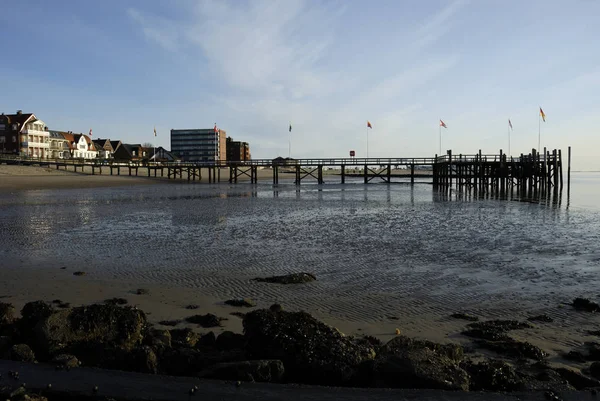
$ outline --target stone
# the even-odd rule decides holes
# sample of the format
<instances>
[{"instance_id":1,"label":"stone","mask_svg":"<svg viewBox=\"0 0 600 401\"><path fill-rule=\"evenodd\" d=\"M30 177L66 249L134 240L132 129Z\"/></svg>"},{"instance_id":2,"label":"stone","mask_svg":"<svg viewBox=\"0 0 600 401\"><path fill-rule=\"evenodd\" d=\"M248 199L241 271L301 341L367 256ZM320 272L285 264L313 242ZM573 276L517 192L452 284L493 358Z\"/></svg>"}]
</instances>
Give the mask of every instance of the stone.
<instances>
[{"instance_id":1,"label":"stone","mask_svg":"<svg viewBox=\"0 0 600 401\"><path fill-rule=\"evenodd\" d=\"M233 299L225 301L225 304L236 307L254 307L257 305L256 304L253 300L246 298L242 299Z\"/></svg>"},{"instance_id":2,"label":"stone","mask_svg":"<svg viewBox=\"0 0 600 401\"><path fill-rule=\"evenodd\" d=\"M200 335L189 328L185 328L181 329L176 329L170 330L172 345L174 347L188 347L193 348L201 337Z\"/></svg>"},{"instance_id":3,"label":"stone","mask_svg":"<svg viewBox=\"0 0 600 401\"><path fill-rule=\"evenodd\" d=\"M21 311L21 317L19 324L21 330L23 334L27 337L41 321L53 314L54 310L50 305L43 301L33 301L25 304Z\"/></svg>"},{"instance_id":4,"label":"stone","mask_svg":"<svg viewBox=\"0 0 600 401\"><path fill-rule=\"evenodd\" d=\"M15 309L13 305L9 303L4 303L0 302L0 327L7 325L9 325L13 323L15 319L14 315Z\"/></svg>"},{"instance_id":5,"label":"stone","mask_svg":"<svg viewBox=\"0 0 600 401\"><path fill-rule=\"evenodd\" d=\"M311 282L316 280L316 275L309 273L302 272L300 273L294 273L286 275L278 276L274 276L263 278L255 278L252 280L259 282L271 283L284 284L299 284Z\"/></svg>"},{"instance_id":6,"label":"stone","mask_svg":"<svg viewBox=\"0 0 600 401\"><path fill-rule=\"evenodd\" d=\"M110 305L124 305L128 303L128 301L124 298L110 298L112 299L107 299L103 302Z\"/></svg>"},{"instance_id":7,"label":"stone","mask_svg":"<svg viewBox=\"0 0 600 401\"><path fill-rule=\"evenodd\" d=\"M219 335L216 339L216 344L217 349L221 350L226 351L234 349L240 349L244 348L245 344L245 339L244 335L239 334L229 331L225 331Z\"/></svg>"},{"instance_id":8,"label":"stone","mask_svg":"<svg viewBox=\"0 0 600 401\"><path fill-rule=\"evenodd\" d=\"M492 360L478 363L468 363L461 365L468 373L470 377L470 391L492 391L496 392L500 391L505 392L523 390L524 385L519 377L513 368L505 362L496 360Z\"/></svg>"},{"instance_id":9,"label":"stone","mask_svg":"<svg viewBox=\"0 0 600 401\"><path fill-rule=\"evenodd\" d=\"M143 346L134 349L131 353L131 370L138 372L144 373L155 374L158 372L158 360L156 355L150 346Z\"/></svg>"},{"instance_id":10,"label":"stone","mask_svg":"<svg viewBox=\"0 0 600 401\"><path fill-rule=\"evenodd\" d=\"M550 323L554 321L552 318L544 314L540 315L538 315L530 317L526 320L530 321L539 322Z\"/></svg>"},{"instance_id":11,"label":"stone","mask_svg":"<svg viewBox=\"0 0 600 401\"><path fill-rule=\"evenodd\" d=\"M269 309L272 312L281 312L283 309L281 305L279 304L272 304Z\"/></svg>"},{"instance_id":12,"label":"stone","mask_svg":"<svg viewBox=\"0 0 600 401\"><path fill-rule=\"evenodd\" d=\"M252 359L280 360L284 363L286 374L286 381L300 383L330 385L346 385L351 384L360 364L364 361L375 359L375 352L373 348L356 342L351 338L346 337L337 330L319 321L306 312L291 312L281 311L275 313L265 309L260 309L247 313L243 321L246 344L246 350Z\"/></svg>"},{"instance_id":13,"label":"stone","mask_svg":"<svg viewBox=\"0 0 600 401\"><path fill-rule=\"evenodd\" d=\"M140 288L136 290L136 294L139 295L148 295L150 291L148 289Z\"/></svg>"},{"instance_id":14,"label":"stone","mask_svg":"<svg viewBox=\"0 0 600 401\"><path fill-rule=\"evenodd\" d=\"M580 311L595 312L596 312L600 311L600 305L595 302L588 300L590 299L582 298L578 297L573 300L572 305L574 308Z\"/></svg>"},{"instance_id":15,"label":"stone","mask_svg":"<svg viewBox=\"0 0 600 401\"><path fill-rule=\"evenodd\" d=\"M54 356L52 360L52 363L58 366L65 367L74 368L79 366L80 362L76 356L68 354L60 354L55 356Z\"/></svg>"},{"instance_id":16,"label":"stone","mask_svg":"<svg viewBox=\"0 0 600 401\"><path fill-rule=\"evenodd\" d=\"M185 319L188 323L198 324L202 327L207 328L217 327L221 326L221 321L225 319L209 313L204 315L194 315L189 317Z\"/></svg>"},{"instance_id":17,"label":"stone","mask_svg":"<svg viewBox=\"0 0 600 401\"><path fill-rule=\"evenodd\" d=\"M160 326L161 325L173 327L181 323L183 321L179 320L164 320L159 322Z\"/></svg>"},{"instance_id":18,"label":"stone","mask_svg":"<svg viewBox=\"0 0 600 401\"><path fill-rule=\"evenodd\" d=\"M202 347L215 348L217 343L217 338L214 333L214 332L211 331L201 336L197 343L196 342L196 347Z\"/></svg>"},{"instance_id":19,"label":"stone","mask_svg":"<svg viewBox=\"0 0 600 401\"><path fill-rule=\"evenodd\" d=\"M491 350L506 356L519 359L524 359L526 358L536 360L541 360L548 356L546 352L528 342L518 341L508 337L497 341L479 340L475 342L480 347Z\"/></svg>"},{"instance_id":20,"label":"stone","mask_svg":"<svg viewBox=\"0 0 600 401\"><path fill-rule=\"evenodd\" d=\"M169 330L156 329L152 329L149 334L146 343L151 346L155 349L160 348L170 348L172 345L172 338L171 334Z\"/></svg>"},{"instance_id":21,"label":"stone","mask_svg":"<svg viewBox=\"0 0 600 401\"><path fill-rule=\"evenodd\" d=\"M278 360L254 360L248 361L221 363L213 366L199 373L199 378L238 381L246 381L265 382L280 383L284 376L284 366L282 362Z\"/></svg>"},{"instance_id":22,"label":"stone","mask_svg":"<svg viewBox=\"0 0 600 401\"><path fill-rule=\"evenodd\" d=\"M555 368L554 370L565 380L574 387L578 390L582 390L590 388L600 387L600 381L588 377L583 375L580 371L566 368Z\"/></svg>"},{"instance_id":23,"label":"stone","mask_svg":"<svg viewBox=\"0 0 600 401\"><path fill-rule=\"evenodd\" d=\"M10 360L22 362L35 362L36 360L35 355L32 349L28 345L24 344L16 344L11 347L9 351L9 356Z\"/></svg>"},{"instance_id":24,"label":"stone","mask_svg":"<svg viewBox=\"0 0 600 401\"><path fill-rule=\"evenodd\" d=\"M594 362L590 365L589 370L590 374L593 378L598 379L600 379L600 362Z\"/></svg>"},{"instance_id":25,"label":"stone","mask_svg":"<svg viewBox=\"0 0 600 401\"><path fill-rule=\"evenodd\" d=\"M86 275L86 272L81 271L77 271L72 274L75 276L82 276Z\"/></svg>"},{"instance_id":26,"label":"stone","mask_svg":"<svg viewBox=\"0 0 600 401\"><path fill-rule=\"evenodd\" d=\"M374 372L375 384L380 387L403 388L420 388L469 391L469 375L458 365L463 356L463 349L459 345L451 344L442 345L427 341L414 340L404 336L397 336L391 340L380 349L374 362Z\"/></svg>"},{"instance_id":27,"label":"stone","mask_svg":"<svg viewBox=\"0 0 600 401\"><path fill-rule=\"evenodd\" d=\"M479 320L480 319L476 316L464 313L453 313L450 317L457 319L465 320L473 322L475 322Z\"/></svg>"}]
</instances>

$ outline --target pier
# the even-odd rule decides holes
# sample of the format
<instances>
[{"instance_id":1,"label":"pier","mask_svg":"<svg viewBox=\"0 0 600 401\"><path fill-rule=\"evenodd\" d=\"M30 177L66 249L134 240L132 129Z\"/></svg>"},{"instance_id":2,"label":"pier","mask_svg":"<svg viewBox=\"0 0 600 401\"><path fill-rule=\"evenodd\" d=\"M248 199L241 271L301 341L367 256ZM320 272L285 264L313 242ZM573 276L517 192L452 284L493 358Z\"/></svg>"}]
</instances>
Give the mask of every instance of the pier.
<instances>
[{"instance_id":1,"label":"pier","mask_svg":"<svg viewBox=\"0 0 600 401\"><path fill-rule=\"evenodd\" d=\"M226 179L230 183L237 183L241 178L252 183L258 183L258 169L272 169L272 184L277 185L281 176L293 177L296 185L300 185L304 182L325 183L324 175L328 182L346 183L347 177L361 177L365 184L373 182L409 182L414 185L416 178L430 178L434 187L485 192L503 192L516 190L522 192L534 193L538 191L561 190L563 186L563 161L562 150L542 151L533 150L527 154L521 154L517 157L507 155L501 150L494 155L478 153L456 155L449 149L446 154L427 158L327 158L305 159L257 159L245 161L221 161L197 163L175 162L170 163L102 161L31 159L6 156L0 156L0 163L38 166L83 173L85 168L93 175L100 174L157 177L191 182L199 180L206 174L209 183L216 183ZM570 186L571 147L568 148L567 187ZM220 176L223 169L228 171L228 177Z\"/></svg>"}]
</instances>

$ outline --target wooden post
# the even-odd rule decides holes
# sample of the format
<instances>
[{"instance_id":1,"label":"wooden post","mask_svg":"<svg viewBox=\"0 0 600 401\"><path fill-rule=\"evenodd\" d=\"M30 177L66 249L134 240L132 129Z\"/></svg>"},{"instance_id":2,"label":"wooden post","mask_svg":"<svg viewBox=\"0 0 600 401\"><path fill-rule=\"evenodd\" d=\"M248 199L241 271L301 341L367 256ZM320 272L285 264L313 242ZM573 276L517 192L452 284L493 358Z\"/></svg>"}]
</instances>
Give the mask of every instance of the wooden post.
<instances>
[{"instance_id":1,"label":"wooden post","mask_svg":"<svg viewBox=\"0 0 600 401\"><path fill-rule=\"evenodd\" d=\"M295 181L296 185L300 185L301 181L301 174L300 172L301 168L299 164L296 164L295 169L295 174L296 178Z\"/></svg>"},{"instance_id":2,"label":"wooden post","mask_svg":"<svg viewBox=\"0 0 600 401\"><path fill-rule=\"evenodd\" d=\"M208 182L211 183L212 183L212 168L208 167Z\"/></svg>"},{"instance_id":3,"label":"wooden post","mask_svg":"<svg viewBox=\"0 0 600 401\"><path fill-rule=\"evenodd\" d=\"M364 173L363 171L364 177L364 183L367 184L368 182L368 168L366 163L364 166Z\"/></svg>"},{"instance_id":4,"label":"wooden post","mask_svg":"<svg viewBox=\"0 0 600 401\"><path fill-rule=\"evenodd\" d=\"M557 151L555 148L553 151L553 178L555 190L558 190L559 185L558 166L558 162Z\"/></svg>"},{"instance_id":5,"label":"wooden post","mask_svg":"<svg viewBox=\"0 0 600 401\"><path fill-rule=\"evenodd\" d=\"M436 154L434 158L434 162L432 166L433 174L433 182L434 186L440 185L439 184L439 178L438 161L437 159L438 155ZM411 183L414 178L414 165L415 164L411 165Z\"/></svg>"},{"instance_id":6,"label":"wooden post","mask_svg":"<svg viewBox=\"0 0 600 401\"><path fill-rule=\"evenodd\" d=\"M415 171L415 167L414 163L410 165L411 169L411 185L414 185ZM435 183L435 179L434 177L434 181Z\"/></svg>"},{"instance_id":7,"label":"wooden post","mask_svg":"<svg viewBox=\"0 0 600 401\"><path fill-rule=\"evenodd\" d=\"M560 187L561 192L563 188L563 177L562 158L562 152L560 148L558 151L558 165L559 169Z\"/></svg>"},{"instance_id":8,"label":"wooden post","mask_svg":"<svg viewBox=\"0 0 600 401\"><path fill-rule=\"evenodd\" d=\"M272 167L273 171L273 183L274 185L277 184L277 169L278 169L277 165L273 165Z\"/></svg>"},{"instance_id":9,"label":"wooden post","mask_svg":"<svg viewBox=\"0 0 600 401\"><path fill-rule=\"evenodd\" d=\"M217 177L218 177L217 179L219 183L221 180L221 168L219 167L215 168L217 169Z\"/></svg>"},{"instance_id":10,"label":"wooden post","mask_svg":"<svg viewBox=\"0 0 600 401\"><path fill-rule=\"evenodd\" d=\"M341 183L344 184L345 184L345 165L341 165Z\"/></svg>"},{"instance_id":11,"label":"wooden post","mask_svg":"<svg viewBox=\"0 0 600 401\"><path fill-rule=\"evenodd\" d=\"M448 150L448 186L451 187L452 187L452 150Z\"/></svg>"},{"instance_id":12,"label":"wooden post","mask_svg":"<svg viewBox=\"0 0 600 401\"><path fill-rule=\"evenodd\" d=\"M318 167L318 184L323 184L323 167L324 166L320 165Z\"/></svg>"},{"instance_id":13,"label":"wooden post","mask_svg":"<svg viewBox=\"0 0 600 401\"><path fill-rule=\"evenodd\" d=\"M568 149L568 161L567 180L567 191L568 197L570 194L570 187L571 169L571 146L569 146Z\"/></svg>"},{"instance_id":14,"label":"wooden post","mask_svg":"<svg viewBox=\"0 0 600 401\"><path fill-rule=\"evenodd\" d=\"M498 179L501 180L500 185L500 190L502 194L505 192L506 186L505 188L504 173L504 169L503 152L501 148L500 151L500 162L499 166Z\"/></svg>"},{"instance_id":15,"label":"wooden post","mask_svg":"<svg viewBox=\"0 0 600 401\"><path fill-rule=\"evenodd\" d=\"M388 164L387 167L387 180L388 184L391 183L391 164Z\"/></svg>"},{"instance_id":16,"label":"wooden post","mask_svg":"<svg viewBox=\"0 0 600 401\"><path fill-rule=\"evenodd\" d=\"M189 167L187 167L187 181L190 182L191 178L190 174L191 172L191 168Z\"/></svg>"}]
</instances>

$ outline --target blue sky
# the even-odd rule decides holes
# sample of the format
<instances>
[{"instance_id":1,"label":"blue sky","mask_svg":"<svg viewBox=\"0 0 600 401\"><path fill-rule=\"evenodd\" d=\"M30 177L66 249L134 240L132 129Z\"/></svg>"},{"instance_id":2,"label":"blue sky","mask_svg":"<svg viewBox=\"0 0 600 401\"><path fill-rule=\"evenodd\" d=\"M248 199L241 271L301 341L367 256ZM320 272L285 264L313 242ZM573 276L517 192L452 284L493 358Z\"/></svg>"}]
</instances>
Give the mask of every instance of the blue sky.
<instances>
[{"instance_id":1,"label":"blue sky","mask_svg":"<svg viewBox=\"0 0 600 401\"><path fill-rule=\"evenodd\" d=\"M430 156L439 152L438 121L443 118L449 128L443 131L443 147L457 153L495 153L508 148L508 117L513 121L512 154L530 151L538 142L538 112L540 105L548 117L541 127L542 146L565 149L572 144L575 169L600 169L597 153L600 148L600 56L598 52L600 1L508 0L382 0L376 1L242 0L139 0L71 1L23 0L3 3L0 18L0 39L5 50L0 69L2 84L0 111L13 112L17 109L33 112L53 129L87 132L92 128L94 135L131 142L153 142L168 148L170 128L207 128L216 123L235 139L249 141L254 159L288 155L288 123L292 122L292 157L345 157L352 148L360 158L366 154L367 119L374 125L368 134L370 157L407 157ZM154 125L159 133L155 141L152 133Z\"/></svg>"}]
</instances>

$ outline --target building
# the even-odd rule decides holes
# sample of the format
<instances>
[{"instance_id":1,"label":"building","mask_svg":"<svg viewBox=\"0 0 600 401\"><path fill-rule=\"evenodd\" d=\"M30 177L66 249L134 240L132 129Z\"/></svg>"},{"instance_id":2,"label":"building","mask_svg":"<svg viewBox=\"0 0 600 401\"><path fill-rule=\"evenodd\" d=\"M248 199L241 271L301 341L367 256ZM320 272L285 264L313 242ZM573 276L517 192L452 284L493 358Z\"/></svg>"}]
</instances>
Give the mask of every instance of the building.
<instances>
[{"instance_id":1,"label":"building","mask_svg":"<svg viewBox=\"0 0 600 401\"><path fill-rule=\"evenodd\" d=\"M237 141L233 141L232 137L227 137L226 144L226 161L245 161L251 159L250 152L249 144L247 142Z\"/></svg>"},{"instance_id":2,"label":"building","mask_svg":"<svg viewBox=\"0 0 600 401\"><path fill-rule=\"evenodd\" d=\"M121 141L112 141L108 139L101 139L99 138L92 141L94 144L98 153L98 157L103 159L107 159L112 158L117 148L121 145Z\"/></svg>"},{"instance_id":3,"label":"building","mask_svg":"<svg viewBox=\"0 0 600 401\"><path fill-rule=\"evenodd\" d=\"M69 159L71 156L71 154L68 140L64 136L62 132L53 130L49 130L49 158L56 159Z\"/></svg>"},{"instance_id":4,"label":"building","mask_svg":"<svg viewBox=\"0 0 600 401\"><path fill-rule=\"evenodd\" d=\"M3 113L0 116L0 148L2 153L6 153L36 158L49 158L49 135L48 128L44 122L40 120L32 113L23 113L21 109L14 114L7 115Z\"/></svg>"},{"instance_id":5,"label":"building","mask_svg":"<svg viewBox=\"0 0 600 401\"><path fill-rule=\"evenodd\" d=\"M158 147L156 148L152 148L148 149L150 157L149 160L153 162L174 162L179 159L171 152L166 150L162 147Z\"/></svg>"},{"instance_id":6,"label":"building","mask_svg":"<svg viewBox=\"0 0 600 401\"><path fill-rule=\"evenodd\" d=\"M210 128L208 129L171 129L171 152L180 159L185 162L212 162L216 160L226 160L226 130Z\"/></svg>"},{"instance_id":7,"label":"building","mask_svg":"<svg viewBox=\"0 0 600 401\"><path fill-rule=\"evenodd\" d=\"M68 141L69 149L72 158L89 159L95 159L98 157L98 153L91 139L88 135L81 134L74 134L71 132L61 132L64 138Z\"/></svg>"},{"instance_id":8,"label":"building","mask_svg":"<svg viewBox=\"0 0 600 401\"><path fill-rule=\"evenodd\" d=\"M113 155L114 160L121 161L141 161L148 160L150 156L149 149L144 147L140 144L121 144L116 150Z\"/></svg>"}]
</instances>

